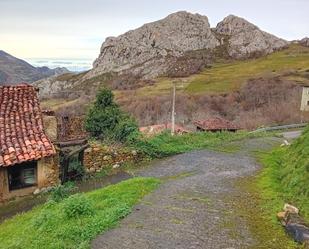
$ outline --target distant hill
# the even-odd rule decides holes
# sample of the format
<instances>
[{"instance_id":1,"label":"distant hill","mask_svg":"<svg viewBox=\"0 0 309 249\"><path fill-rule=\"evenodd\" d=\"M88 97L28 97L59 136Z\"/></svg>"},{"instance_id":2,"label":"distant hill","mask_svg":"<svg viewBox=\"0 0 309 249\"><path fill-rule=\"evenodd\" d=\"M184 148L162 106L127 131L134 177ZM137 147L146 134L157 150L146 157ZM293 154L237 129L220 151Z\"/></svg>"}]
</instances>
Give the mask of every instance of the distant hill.
<instances>
[{"instance_id":1,"label":"distant hill","mask_svg":"<svg viewBox=\"0 0 309 249\"><path fill-rule=\"evenodd\" d=\"M70 72L65 68L60 68L50 69L47 67L35 67L26 62L11 55L1 50L0 51L0 85L9 84L14 84L18 83L23 82L31 83L38 80L55 75L58 75Z\"/></svg>"}]
</instances>

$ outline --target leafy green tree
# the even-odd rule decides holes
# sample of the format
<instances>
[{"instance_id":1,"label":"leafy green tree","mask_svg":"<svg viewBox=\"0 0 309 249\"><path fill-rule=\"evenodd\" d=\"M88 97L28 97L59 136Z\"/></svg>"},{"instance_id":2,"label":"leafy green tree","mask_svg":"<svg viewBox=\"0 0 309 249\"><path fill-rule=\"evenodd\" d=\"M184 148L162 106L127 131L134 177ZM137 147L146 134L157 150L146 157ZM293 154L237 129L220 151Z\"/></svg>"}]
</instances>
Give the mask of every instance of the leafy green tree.
<instances>
[{"instance_id":1,"label":"leafy green tree","mask_svg":"<svg viewBox=\"0 0 309 249\"><path fill-rule=\"evenodd\" d=\"M95 103L90 109L87 115L85 126L86 126L86 129L93 137L101 139L110 139L115 140L121 142L125 142L134 135L138 133L138 127L134 119L129 116L121 111L119 107L114 101L114 96L111 90L103 88L97 94Z\"/></svg>"}]
</instances>

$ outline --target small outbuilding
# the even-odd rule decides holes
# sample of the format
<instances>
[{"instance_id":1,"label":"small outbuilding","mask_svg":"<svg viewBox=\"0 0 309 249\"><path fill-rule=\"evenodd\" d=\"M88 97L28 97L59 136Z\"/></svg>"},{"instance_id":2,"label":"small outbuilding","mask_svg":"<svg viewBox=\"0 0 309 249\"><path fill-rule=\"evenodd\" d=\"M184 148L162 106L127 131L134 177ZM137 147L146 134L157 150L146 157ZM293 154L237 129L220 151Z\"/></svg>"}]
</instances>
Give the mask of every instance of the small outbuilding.
<instances>
[{"instance_id":1,"label":"small outbuilding","mask_svg":"<svg viewBox=\"0 0 309 249\"><path fill-rule=\"evenodd\" d=\"M212 117L214 118L210 118L203 120L195 121L194 124L196 126L196 130L199 131L219 132L224 131L236 132L238 130L237 126L230 121L220 117Z\"/></svg>"},{"instance_id":2,"label":"small outbuilding","mask_svg":"<svg viewBox=\"0 0 309 249\"><path fill-rule=\"evenodd\" d=\"M58 184L59 180L59 162L55 147L44 131L42 114L36 90L33 86L25 84L10 86L0 86L0 201L33 193L37 189L52 186Z\"/></svg>"}]
</instances>

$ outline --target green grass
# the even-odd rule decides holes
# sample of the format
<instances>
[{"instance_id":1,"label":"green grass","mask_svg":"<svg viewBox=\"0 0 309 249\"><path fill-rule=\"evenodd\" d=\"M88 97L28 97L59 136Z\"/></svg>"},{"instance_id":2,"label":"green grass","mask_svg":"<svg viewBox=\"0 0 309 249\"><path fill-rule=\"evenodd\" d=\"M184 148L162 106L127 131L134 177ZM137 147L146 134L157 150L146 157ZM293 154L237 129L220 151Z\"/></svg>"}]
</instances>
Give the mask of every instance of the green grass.
<instances>
[{"instance_id":1,"label":"green grass","mask_svg":"<svg viewBox=\"0 0 309 249\"><path fill-rule=\"evenodd\" d=\"M261 192L261 195L264 200L263 204L272 216L275 222L275 214L282 210L284 203L290 203L300 208L302 215L309 221L309 185L308 187L309 179L309 127L304 132L302 136L289 147L278 148L269 153L264 153L260 155L261 161L264 167L258 179L258 187Z\"/></svg>"},{"instance_id":2,"label":"green grass","mask_svg":"<svg viewBox=\"0 0 309 249\"><path fill-rule=\"evenodd\" d=\"M154 137L135 141L133 147L138 150L143 152L153 158L158 158L182 153L190 151L204 149L208 149L226 152L237 152L239 149L239 145L231 142L241 140L247 138L261 136L265 136L265 133L250 134L247 132L238 132L234 133L228 132L219 132L215 133L209 132L202 132L190 133L179 136L172 136L167 132L158 135Z\"/></svg>"},{"instance_id":3,"label":"green grass","mask_svg":"<svg viewBox=\"0 0 309 249\"><path fill-rule=\"evenodd\" d=\"M173 80L179 81L178 87L180 92L185 92L194 94L211 93L209 94L226 93L239 89L248 79L266 75L285 75L284 77L295 80L300 83L308 83L309 81L308 75L309 65L309 48L295 44L291 44L288 48L257 59L241 60L236 61L215 63L212 68L203 70L201 73L193 75L189 77L179 79L161 78L156 80L157 83L152 86L148 86L141 88L136 91L136 96L145 96L163 94L170 94ZM286 73L292 71L296 71L291 75L286 75Z\"/></svg>"},{"instance_id":4,"label":"green grass","mask_svg":"<svg viewBox=\"0 0 309 249\"><path fill-rule=\"evenodd\" d=\"M186 90L192 93L208 92L213 93L223 93L233 91L238 89L250 78L261 76L268 74L278 75L283 74L290 70L296 70L300 71L309 69L309 48L304 47L297 45L291 45L289 49L277 52L261 58L241 61L237 61L230 63L224 63L216 64L210 69L205 70L201 73L193 77ZM304 81L307 80L303 78Z\"/></svg>"},{"instance_id":5,"label":"green grass","mask_svg":"<svg viewBox=\"0 0 309 249\"><path fill-rule=\"evenodd\" d=\"M18 215L6 221L0 225L0 248L7 249L37 249L41 248L48 249L70 249L75 249L90 248L90 242L95 236L116 226L119 220L129 214L132 208L140 199L159 185L160 181L153 178L134 178L115 185L87 193L76 196L72 196L60 202L48 202L26 213Z\"/></svg>"}]
</instances>

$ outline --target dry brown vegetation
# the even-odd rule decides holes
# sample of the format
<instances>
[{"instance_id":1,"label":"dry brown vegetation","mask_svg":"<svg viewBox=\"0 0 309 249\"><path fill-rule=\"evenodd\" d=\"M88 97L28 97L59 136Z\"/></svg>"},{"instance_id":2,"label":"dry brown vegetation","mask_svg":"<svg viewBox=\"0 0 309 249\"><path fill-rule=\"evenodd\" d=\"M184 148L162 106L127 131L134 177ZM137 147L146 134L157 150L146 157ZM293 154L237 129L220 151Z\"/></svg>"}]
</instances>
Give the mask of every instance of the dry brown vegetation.
<instances>
[{"instance_id":1,"label":"dry brown vegetation","mask_svg":"<svg viewBox=\"0 0 309 249\"><path fill-rule=\"evenodd\" d=\"M243 128L252 129L264 125L271 125L300 122L300 115L299 106L301 95L301 87L295 83L278 77L262 77L249 80L240 90L232 93L219 95L190 95L182 93L177 96L176 104L177 120L178 123L191 124L193 120L206 118L210 116L221 116L234 121ZM164 123L170 118L171 108L171 96L162 96L135 98L135 93L132 91L125 96L118 98L118 101L122 107L136 117L141 125L147 125L159 123Z\"/></svg>"}]
</instances>

